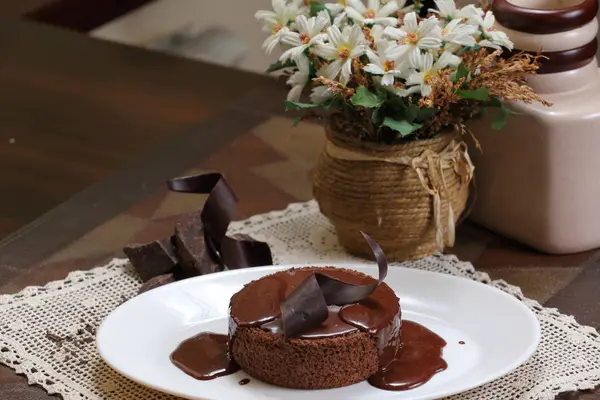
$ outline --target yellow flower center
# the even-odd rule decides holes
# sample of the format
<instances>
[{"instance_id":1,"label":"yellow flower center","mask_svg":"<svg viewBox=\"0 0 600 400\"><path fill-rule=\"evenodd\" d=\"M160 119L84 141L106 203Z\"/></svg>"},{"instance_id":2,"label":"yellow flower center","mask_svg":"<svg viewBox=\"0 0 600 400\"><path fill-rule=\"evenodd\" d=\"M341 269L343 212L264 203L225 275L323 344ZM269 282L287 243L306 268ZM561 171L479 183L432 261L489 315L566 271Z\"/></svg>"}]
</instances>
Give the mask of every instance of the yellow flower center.
<instances>
[{"instance_id":1,"label":"yellow flower center","mask_svg":"<svg viewBox=\"0 0 600 400\"><path fill-rule=\"evenodd\" d=\"M345 7L347 6L347 2L344 0L338 0L338 3Z\"/></svg>"},{"instance_id":2,"label":"yellow flower center","mask_svg":"<svg viewBox=\"0 0 600 400\"><path fill-rule=\"evenodd\" d=\"M272 33L274 34L280 31L283 27L282 25L278 24L276 25L274 25L272 29Z\"/></svg>"},{"instance_id":3,"label":"yellow flower center","mask_svg":"<svg viewBox=\"0 0 600 400\"><path fill-rule=\"evenodd\" d=\"M442 35L447 35L449 32L448 28L443 28L442 31Z\"/></svg>"},{"instance_id":4,"label":"yellow flower center","mask_svg":"<svg viewBox=\"0 0 600 400\"><path fill-rule=\"evenodd\" d=\"M395 62L393 61L385 61L384 65L384 69L386 72L394 69L395 65Z\"/></svg>"},{"instance_id":5,"label":"yellow flower center","mask_svg":"<svg viewBox=\"0 0 600 400\"><path fill-rule=\"evenodd\" d=\"M424 77L424 83L428 85L431 85L433 82L433 78L437 77L438 75L437 71L433 70L431 70L427 72Z\"/></svg>"},{"instance_id":6,"label":"yellow flower center","mask_svg":"<svg viewBox=\"0 0 600 400\"><path fill-rule=\"evenodd\" d=\"M419 39L417 34L413 32L409 32L406 37L402 40L404 44L414 44L418 43Z\"/></svg>"},{"instance_id":7,"label":"yellow flower center","mask_svg":"<svg viewBox=\"0 0 600 400\"><path fill-rule=\"evenodd\" d=\"M343 45L341 45L337 48L338 54L338 56L341 58L348 58L350 55L350 50L347 46Z\"/></svg>"},{"instance_id":8,"label":"yellow flower center","mask_svg":"<svg viewBox=\"0 0 600 400\"><path fill-rule=\"evenodd\" d=\"M309 35L307 34L301 34L299 37L302 43L307 44L309 43L311 39Z\"/></svg>"},{"instance_id":9,"label":"yellow flower center","mask_svg":"<svg viewBox=\"0 0 600 400\"><path fill-rule=\"evenodd\" d=\"M366 18L370 19L374 19L376 16L376 12L374 10L370 9L369 9L362 15Z\"/></svg>"}]
</instances>

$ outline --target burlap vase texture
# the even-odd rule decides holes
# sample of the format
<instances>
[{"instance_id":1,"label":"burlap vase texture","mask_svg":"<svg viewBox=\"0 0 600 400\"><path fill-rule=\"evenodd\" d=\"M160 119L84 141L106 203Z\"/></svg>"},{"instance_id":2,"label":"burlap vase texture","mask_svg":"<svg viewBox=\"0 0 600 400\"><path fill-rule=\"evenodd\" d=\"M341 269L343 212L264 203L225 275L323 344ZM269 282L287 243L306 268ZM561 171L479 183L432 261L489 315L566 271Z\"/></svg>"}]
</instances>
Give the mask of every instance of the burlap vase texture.
<instances>
[{"instance_id":1,"label":"burlap vase texture","mask_svg":"<svg viewBox=\"0 0 600 400\"><path fill-rule=\"evenodd\" d=\"M442 133L430 139L411 141L402 144L390 145L355 140L335 131L326 126L327 142L313 175L313 192L321 211L334 225L340 242L350 253L364 257L372 257L372 252L360 234L361 230L373 237L381 246L390 260L400 261L420 258L434 253L454 244L455 224L465 208L474 171L466 146L457 133L451 132Z\"/></svg>"}]
</instances>

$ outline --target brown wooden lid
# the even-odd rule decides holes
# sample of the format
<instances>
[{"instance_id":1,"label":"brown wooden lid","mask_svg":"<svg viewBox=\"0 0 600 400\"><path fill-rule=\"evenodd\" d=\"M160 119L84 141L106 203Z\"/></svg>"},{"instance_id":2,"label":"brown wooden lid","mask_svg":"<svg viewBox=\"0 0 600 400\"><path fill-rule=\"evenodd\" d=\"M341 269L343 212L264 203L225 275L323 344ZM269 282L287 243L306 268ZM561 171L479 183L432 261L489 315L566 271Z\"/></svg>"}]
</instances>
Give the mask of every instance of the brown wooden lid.
<instances>
[{"instance_id":1,"label":"brown wooden lid","mask_svg":"<svg viewBox=\"0 0 600 400\"><path fill-rule=\"evenodd\" d=\"M579 27L589 22L595 17L598 10L598 4L597 0L586 0L574 6L560 9L537 9L518 6L506 0L495 0L492 5L492 10L498 22L503 26L510 29L522 32L538 34L548 34L568 31Z\"/></svg>"}]
</instances>

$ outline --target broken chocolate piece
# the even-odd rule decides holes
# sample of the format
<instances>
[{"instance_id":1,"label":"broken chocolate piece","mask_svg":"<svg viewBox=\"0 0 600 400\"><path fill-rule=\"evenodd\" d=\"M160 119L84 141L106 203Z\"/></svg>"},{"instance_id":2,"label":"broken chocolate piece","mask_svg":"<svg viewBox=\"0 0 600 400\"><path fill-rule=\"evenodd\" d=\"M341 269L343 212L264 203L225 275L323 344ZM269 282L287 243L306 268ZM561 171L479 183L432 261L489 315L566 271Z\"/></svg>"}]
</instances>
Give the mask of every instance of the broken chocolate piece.
<instances>
[{"instance_id":1,"label":"broken chocolate piece","mask_svg":"<svg viewBox=\"0 0 600 400\"><path fill-rule=\"evenodd\" d=\"M178 262L170 238L151 242L147 244L139 244L127 245L123 250L144 283L154 277L171 272Z\"/></svg>"},{"instance_id":2,"label":"broken chocolate piece","mask_svg":"<svg viewBox=\"0 0 600 400\"><path fill-rule=\"evenodd\" d=\"M267 243L258 241L245 234L236 234L224 237L222 243L221 252L223 263L230 269L237 269L251 267L271 265L272 261L270 248Z\"/></svg>"},{"instance_id":3,"label":"broken chocolate piece","mask_svg":"<svg viewBox=\"0 0 600 400\"><path fill-rule=\"evenodd\" d=\"M290 338L314 328L327 319L328 313L328 305L336 305L341 306L356 303L370 296L384 280L387 275L388 265L386 258L381 248L373 239L363 232L361 232L372 250L378 266L378 281L371 284L361 285L347 283L320 273L313 273L281 303L282 323L283 333L286 338Z\"/></svg>"},{"instance_id":4,"label":"broken chocolate piece","mask_svg":"<svg viewBox=\"0 0 600 400\"><path fill-rule=\"evenodd\" d=\"M171 283L175 281L173 274L165 274L152 278L143 284L139 290L138 294L140 294L164 285Z\"/></svg>"},{"instance_id":5,"label":"broken chocolate piece","mask_svg":"<svg viewBox=\"0 0 600 400\"><path fill-rule=\"evenodd\" d=\"M206 245L205 234L200 218L200 213L196 212L191 214L183 220L175 225L175 249L177 256L180 261L181 268L185 277L192 277L221 271L222 268L219 262L214 261L213 257Z\"/></svg>"}]
</instances>

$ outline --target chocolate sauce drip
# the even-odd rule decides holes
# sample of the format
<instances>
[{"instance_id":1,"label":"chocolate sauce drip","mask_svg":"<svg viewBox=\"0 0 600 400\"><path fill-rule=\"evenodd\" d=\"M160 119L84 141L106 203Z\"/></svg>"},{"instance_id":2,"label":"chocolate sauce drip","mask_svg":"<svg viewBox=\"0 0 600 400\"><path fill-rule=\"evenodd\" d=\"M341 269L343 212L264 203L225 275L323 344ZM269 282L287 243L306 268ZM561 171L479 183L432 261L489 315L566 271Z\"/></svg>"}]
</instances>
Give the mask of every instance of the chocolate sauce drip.
<instances>
[{"instance_id":1,"label":"chocolate sauce drip","mask_svg":"<svg viewBox=\"0 0 600 400\"><path fill-rule=\"evenodd\" d=\"M436 374L448 368L447 364L442 357L442 352L447 343L436 334L421 325L411 321L403 321L402 330L402 349L398 351L393 361L369 378L369 384L381 389L401 391L411 389L422 385L429 381Z\"/></svg>"},{"instance_id":2,"label":"chocolate sauce drip","mask_svg":"<svg viewBox=\"0 0 600 400\"><path fill-rule=\"evenodd\" d=\"M171 355L171 361L180 369L187 374L199 380L210 380L214 378L231 374L239 370L239 366L228 356L228 336L219 334L204 332L184 341L178 347Z\"/></svg>"}]
</instances>

